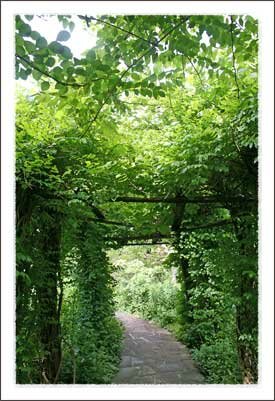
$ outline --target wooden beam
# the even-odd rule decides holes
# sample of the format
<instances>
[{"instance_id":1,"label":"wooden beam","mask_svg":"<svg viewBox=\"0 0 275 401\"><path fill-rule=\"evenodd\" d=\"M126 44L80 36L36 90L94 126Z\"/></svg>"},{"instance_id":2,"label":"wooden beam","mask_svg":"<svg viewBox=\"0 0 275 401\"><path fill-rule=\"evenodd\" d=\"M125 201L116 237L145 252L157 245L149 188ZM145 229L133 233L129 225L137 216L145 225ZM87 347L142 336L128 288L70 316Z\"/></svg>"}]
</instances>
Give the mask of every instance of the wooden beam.
<instances>
[{"instance_id":1,"label":"wooden beam","mask_svg":"<svg viewBox=\"0 0 275 401\"><path fill-rule=\"evenodd\" d=\"M139 197L121 196L123 197L118 197L115 199L111 201L114 202L118 202L137 203L177 203L177 202L181 203L183 202L183 198L177 199L174 197L171 198L167 197L168 198L160 197Z\"/></svg>"},{"instance_id":2,"label":"wooden beam","mask_svg":"<svg viewBox=\"0 0 275 401\"><path fill-rule=\"evenodd\" d=\"M110 202L115 202L138 203L187 203L201 203L205 204L212 203L216 203L237 202L235 201L242 202L255 202L258 200L254 198L246 198L242 196L228 197L210 196L202 197L186 198L185 196L171 197L149 197L121 196L114 199Z\"/></svg>"},{"instance_id":3,"label":"wooden beam","mask_svg":"<svg viewBox=\"0 0 275 401\"><path fill-rule=\"evenodd\" d=\"M128 241L151 240L156 242L161 239L165 239L174 238L174 235L170 234L163 234L157 232L144 235L140 235L128 237L106 237L105 240L108 241L124 242L128 243ZM233 224L233 219L225 219L227 220L223 220L203 225L198 225L198 226L182 228L180 232L191 232L198 229L205 229L219 227L221 226Z\"/></svg>"},{"instance_id":4,"label":"wooden beam","mask_svg":"<svg viewBox=\"0 0 275 401\"><path fill-rule=\"evenodd\" d=\"M129 237L106 237L105 240L110 241L123 242L143 240L153 240L157 242L159 240L165 238L163 239L171 238L171 234L166 235L158 233L149 233L151 234L133 236Z\"/></svg>"},{"instance_id":5,"label":"wooden beam","mask_svg":"<svg viewBox=\"0 0 275 401\"><path fill-rule=\"evenodd\" d=\"M169 242L158 242L150 243L146 242L148 243L128 243L122 246L147 246L164 245L171 245L171 243Z\"/></svg>"},{"instance_id":6,"label":"wooden beam","mask_svg":"<svg viewBox=\"0 0 275 401\"><path fill-rule=\"evenodd\" d=\"M113 225L125 227L133 227L133 225L122 222L120 222L108 220L97 218L89 218L89 220L97 223L109 225Z\"/></svg>"}]
</instances>

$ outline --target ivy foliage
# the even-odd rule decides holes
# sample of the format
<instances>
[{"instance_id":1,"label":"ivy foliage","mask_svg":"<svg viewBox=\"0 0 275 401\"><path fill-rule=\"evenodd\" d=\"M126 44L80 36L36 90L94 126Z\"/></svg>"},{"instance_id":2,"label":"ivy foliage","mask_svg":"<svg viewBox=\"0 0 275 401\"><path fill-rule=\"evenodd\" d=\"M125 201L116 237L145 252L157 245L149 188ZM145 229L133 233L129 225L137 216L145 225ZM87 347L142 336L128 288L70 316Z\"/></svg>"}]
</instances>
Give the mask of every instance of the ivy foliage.
<instances>
[{"instance_id":1,"label":"ivy foliage","mask_svg":"<svg viewBox=\"0 0 275 401\"><path fill-rule=\"evenodd\" d=\"M107 250L135 242L155 244L166 239L176 251L171 262L177 267L181 288L174 303L174 293L164 275L155 294L166 293L159 305L147 298L141 299L134 284L129 290L133 311L139 304L148 318L157 317L162 324L176 324L177 335L191 347L209 382L222 383L257 382L257 151L258 147L257 60L257 22L251 16L185 16L181 15L115 16L78 16L79 23L97 34L96 46L88 49L77 59L66 44L74 34L74 23L71 16L46 16L59 20L60 30L55 41L49 43L40 33L32 29L32 15L17 15L15 19L16 31L16 79L25 80L31 77L37 82L38 92L18 91L16 114L16 144L17 294L17 382L22 383L110 383L118 365L122 330L114 316L112 268L106 255ZM225 360L225 370L215 361L222 352ZM143 290L147 284L142 276L140 286ZM125 296L120 292L120 303L125 302Z\"/></svg>"}]
</instances>

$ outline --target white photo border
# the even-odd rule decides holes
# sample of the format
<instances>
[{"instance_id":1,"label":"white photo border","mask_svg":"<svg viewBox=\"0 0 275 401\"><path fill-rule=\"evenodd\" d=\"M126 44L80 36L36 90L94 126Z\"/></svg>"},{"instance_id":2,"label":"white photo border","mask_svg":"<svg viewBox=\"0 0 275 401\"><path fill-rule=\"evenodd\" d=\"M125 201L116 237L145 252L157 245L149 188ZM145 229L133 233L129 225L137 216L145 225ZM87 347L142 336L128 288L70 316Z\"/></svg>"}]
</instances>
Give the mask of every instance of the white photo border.
<instances>
[{"instance_id":1,"label":"white photo border","mask_svg":"<svg viewBox=\"0 0 275 401\"><path fill-rule=\"evenodd\" d=\"M2 40L1 53L2 57L1 90L2 97L1 156L2 177L1 181L2 201L2 210L1 232L2 236L1 275L2 286L1 291L1 348L2 352L1 367L2 399L7 400L249 400L273 400L274 392L274 262L273 256L274 232L274 60L274 1L141 1L2 1L2 18L1 25ZM15 102L14 53L14 14L31 14L55 13L78 14L159 14L248 14L259 20L260 34L260 51L259 55L260 67L260 116L260 135L259 206L260 219L259 232L260 243L259 248L260 283L259 290L260 298L259 307L260 329L260 357L259 366L260 379L259 384L251 385L41 385L15 385L15 227L14 205L15 201L15 185L14 106Z\"/></svg>"}]
</instances>

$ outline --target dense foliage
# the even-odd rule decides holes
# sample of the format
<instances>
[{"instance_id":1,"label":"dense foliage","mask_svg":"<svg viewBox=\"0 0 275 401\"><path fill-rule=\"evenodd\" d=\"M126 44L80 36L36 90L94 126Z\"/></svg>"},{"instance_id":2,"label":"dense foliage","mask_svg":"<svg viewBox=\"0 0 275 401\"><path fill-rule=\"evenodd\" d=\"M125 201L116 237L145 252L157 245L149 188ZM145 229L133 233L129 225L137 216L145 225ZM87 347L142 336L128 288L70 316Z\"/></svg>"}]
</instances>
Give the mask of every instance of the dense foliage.
<instances>
[{"instance_id":1,"label":"dense foliage","mask_svg":"<svg viewBox=\"0 0 275 401\"><path fill-rule=\"evenodd\" d=\"M178 299L179 285L176 281L176 271L171 271L168 265L165 269L165 261L168 254L172 251L162 245L158 247L142 246L127 247L117 250L109 251L109 256L112 263L115 266L114 277L117 284L115 291L115 299L118 311L125 311L155 322L165 327L169 327L177 322L177 303Z\"/></svg>"},{"instance_id":2,"label":"dense foliage","mask_svg":"<svg viewBox=\"0 0 275 401\"><path fill-rule=\"evenodd\" d=\"M255 261L252 255L242 256L239 243L237 242L234 234L228 230L221 232L212 229L211 233L198 233L182 238L181 245L184 249L182 256L182 274L185 278L185 285L183 289L189 307L185 312L185 317L182 321L184 341L195 351L195 356L210 383L237 383L241 381L241 372L244 372L246 382L256 381L257 376L257 299ZM223 363L221 364L218 355L222 355Z\"/></svg>"},{"instance_id":3,"label":"dense foliage","mask_svg":"<svg viewBox=\"0 0 275 401\"><path fill-rule=\"evenodd\" d=\"M72 143L66 140L70 123L62 124L58 118L54 119L54 106L44 105L42 101L38 103L21 98L17 105L17 223L17 371L17 380L21 383L49 383L104 383L110 381L117 368L120 348L121 328L115 319L112 297L113 282L109 263L106 257L103 237L105 231L103 227L99 228L90 216L94 214L84 209L89 203L89 197L80 188L86 189L88 178L73 171L76 160L81 157L82 147L75 148L75 157L67 158L66 153L70 151Z\"/></svg>"},{"instance_id":4,"label":"dense foliage","mask_svg":"<svg viewBox=\"0 0 275 401\"><path fill-rule=\"evenodd\" d=\"M117 368L122 331L114 315L112 267L106 255L106 250L130 244L161 243L164 238L175 248L169 263L177 268L179 281L178 306L174 309L174 289L169 285L168 274L158 266L146 276L140 272L137 286L132 279L128 282L131 310L136 311L139 304L147 318L158 318L161 324L176 323L177 333L191 348L210 383L249 383L257 381L257 138L257 21L248 16L78 16L79 23L98 34L96 46L77 58L64 43L75 33L71 16L48 16L48 21L56 17L62 25L55 41L50 43L31 27L33 16L16 16L16 78L25 80L30 76L38 83L40 90L18 92L16 115L16 155L17 285L16 289L17 379L18 383L109 383ZM150 275L159 275L160 282L152 289L148 283ZM117 296L121 304L125 298L118 286Z\"/></svg>"}]
</instances>

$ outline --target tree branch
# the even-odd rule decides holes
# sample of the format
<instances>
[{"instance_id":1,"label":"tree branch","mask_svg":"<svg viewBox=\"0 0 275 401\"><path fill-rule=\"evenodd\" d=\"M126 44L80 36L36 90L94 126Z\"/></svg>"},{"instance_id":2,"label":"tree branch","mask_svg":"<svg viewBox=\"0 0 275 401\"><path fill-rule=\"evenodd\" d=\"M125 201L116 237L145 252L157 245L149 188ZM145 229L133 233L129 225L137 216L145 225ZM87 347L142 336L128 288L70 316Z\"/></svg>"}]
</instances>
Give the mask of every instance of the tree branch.
<instances>
[{"instance_id":1,"label":"tree branch","mask_svg":"<svg viewBox=\"0 0 275 401\"><path fill-rule=\"evenodd\" d=\"M194 64L192 60L188 55L184 55L188 60L192 66L196 73L198 77L201 84L202 88L204 88L204 85L199 72ZM182 56L182 65L183 63L183 54Z\"/></svg>"},{"instance_id":2,"label":"tree branch","mask_svg":"<svg viewBox=\"0 0 275 401\"><path fill-rule=\"evenodd\" d=\"M91 82L99 81L105 78L99 78L89 81L89 83L81 84L69 82L65 82L58 79L53 76L45 71L44 71L35 65L35 64L23 57L18 55L19 54L15 54L17 58L18 58L23 61L30 66L35 70L46 76L51 79L52 79L56 82L65 86L80 87L84 87L86 86Z\"/></svg>"},{"instance_id":3,"label":"tree branch","mask_svg":"<svg viewBox=\"0 0 275 401\"><path fill-rule=\"evenodd\" d=\"M172 104L171 95L170 97L170 92L168 92L168 96L170 107L172 111L172 112L175 117L177 121L181 121L180 120L176 113Z\"/></svg>"},{"instance_id":4,"label":"tree branch","mask_svg":"<svg viewBox=\"0 0 275 401\"><path fill-rule=\"evenodd\" d=\"M79 15L78 17L81 19L83 19L87 22L91 22L91 20L97 21L104 24L119 30L130 35L135 37L151 45L155 46L155 43L148 40L136 34L118 26L111 23L95 17L89 17L85 16L85 17Z\"/></svg>"},{"instance_id":5,"label":"tree branch","mask_svg":"<svg viewBox=\"0 0 275 401\"><path fill-rule=\"evenodd\" d=\"M238 84L237 73L235 59L234 45L233 28L233 18L234 17L230 16L231 24L230 23L231 41L232 57L232 61L234 73L234 77L237 90L237 96L240 101L240 89Z\"/></svg>"},{"instance_id":6,"label":"tree branch","mask_svg":"<svg viewBox=\"0 0 275 401\"><path fill-rule=\"evenodd\" d=\"M152 47L148 49L144 52L128 66L128 67L121 75L119 79L120 84L125 75L135 66L149 53L156 47L157 47L159 43L163 40L169 35L183 23L186 22L189 17L188 15L187 17L182 20L172 28L168 31L155 43L155 47ZM101 104L94 116L88 123L87 129L84 132L83 136L85 136L88 131L93 123L96 121L101 111L104 106L108 101L113 94L117 87L118 83L116 83L107 93L107 94L104 100Z\"/></svg>"}]
</instances>

